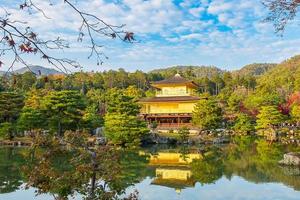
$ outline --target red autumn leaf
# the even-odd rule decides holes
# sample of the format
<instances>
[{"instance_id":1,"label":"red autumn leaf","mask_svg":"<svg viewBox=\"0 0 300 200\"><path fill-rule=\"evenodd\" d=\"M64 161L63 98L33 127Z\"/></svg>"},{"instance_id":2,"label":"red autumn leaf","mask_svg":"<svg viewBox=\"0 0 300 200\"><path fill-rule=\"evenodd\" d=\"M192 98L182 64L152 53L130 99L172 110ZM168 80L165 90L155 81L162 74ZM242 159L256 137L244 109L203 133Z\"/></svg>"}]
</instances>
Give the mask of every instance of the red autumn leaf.
<instances>
[{"instance_id":1,"label":"red autumn leaf","mask_svg":"<svg viewBox=\"0 0 300 200\"><path fill-rule=\"evenodd\" d=\"M134 37L134 33L132 32L126 32L124 39L124 41L130 41L128 42L135 40Z\"/></svg>"},{"instance_id":2,"label":"red autumn leaf","mask_svg":"<svg viewBox=\"0 0 300 200\"><path fill-rule=\"evenodd\" d=\"M13 39L9 39L8 42L9 46L14 46L15 45L15 41Z\"/></svg>"},{"instance_id":3,"label":"red autumn leaf","mask_svg":"<svg viewBox=\"0 0 300 200\"><path fill-rule=\"evenodd\" d=\"M35 40L37 39L37 34L33 32L30 32L29 34L29 38Z\"/></svg>"},{"instance_id":4,"label":"red autumn leaf","mask_svg":"<svg viewBox=\"0 0 300 200\"><path fill-rule=\"evenodd\" d=\"M116 33L112 33L111 36L113 39L116 38Z\"/></svg>"},{"instance_id":5,"label":"red autumn leaf","mask_svg":"<svg viewBox=\"0 0 300 200\"><path fill-rule=\"evenodd\" d=\"M23 9L28 6L27 3L22 4L20 5L20 9Z\"/></svg>"},{"instance_id":6,"label":"red autumn leaf","mask_svg":"<svg viewBox=\"0 0 300 200\"><path fill-rule=\"evenodd\" d=\"M5 27L7 24L7 20L3 20L2 22L2 26Z\"/></svg>"},{"instance_id":7,"label":"red autumn leaf","mask_svg":"<svg viewBox=\"0 0 300 200\"><path fill-rule=\"evenodd\" d=\"M15 45L15 41L11 38L9 36L5 36L4 38L8 43L9 46L14 46Z\"/></svg>"},{"instance_id":8,"label":"red autumn leaf","mask_svg":"<svg viewBox=\"0 0 300 200\"><path fill-rule=\"evenodd\" d=\"M279 110L284 114L289 114L290 111L293 105L300 105L300 92L295 92L288 97L286 102L282 104L279 105Z\"/></svg>"},{"instance_id":9,"label":"red autumn leaf","mask_svg":"<svg viewBox=\"0 0 300 200\"><path fill-rule=\"evenodd\" d=\"M21 51L21 52L32 53L36 52L38 50L33 49L30 45L32 44L29 43L25 43L27 44L21 44L19 47Z\"/></svg>"}]
</instances>

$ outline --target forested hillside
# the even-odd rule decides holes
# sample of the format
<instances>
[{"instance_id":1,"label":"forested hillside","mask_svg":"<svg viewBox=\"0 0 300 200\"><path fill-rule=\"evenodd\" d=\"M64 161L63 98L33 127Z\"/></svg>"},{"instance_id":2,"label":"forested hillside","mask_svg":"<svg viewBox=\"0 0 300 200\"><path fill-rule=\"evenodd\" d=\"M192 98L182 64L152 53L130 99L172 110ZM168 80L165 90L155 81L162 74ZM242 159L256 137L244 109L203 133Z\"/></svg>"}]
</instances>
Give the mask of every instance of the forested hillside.
<instances>
[{"instance_id":1,"label":"forested hillside","mask_svg":"<svg viewBox=\"0 0 300 200\"><path fill-rule=\"evenodd\" d=\"M232 71L233 75L246 76L250 75L253 76L257 76L265 74L267 72L275 67L276 67L277 64L269 63L254 63L245 66L238 70Z\"/></svg>"},{"instance_id":2,"label":"forested hillside","mask_svg":"<svg viewBox=\"0 0 300 200\"><path fill-rule=\"evenodd\" d=\"M172 76L177 73L181 73L183 76L187 77L191 77L202 78L206 77L210 78L217 75L222 75L225 71L222 70L214 66L175 66L171 67L158 69L153 70L148 73L152 74L150 73L158 74L162 75L164 77L168 77Z\"/></svg>"},{"instance_id":3,"label":"forested hillside","mask_svg":"<svg viewBox=\"0 0 300 200\"><path fill-rule=\"evenodd\" d=\"M291 58L283 62L258 79L258 90L267 91L271 92L275 90L279 92L289 93L300 89L300 55Z\"/></svg>"}]
</instances>

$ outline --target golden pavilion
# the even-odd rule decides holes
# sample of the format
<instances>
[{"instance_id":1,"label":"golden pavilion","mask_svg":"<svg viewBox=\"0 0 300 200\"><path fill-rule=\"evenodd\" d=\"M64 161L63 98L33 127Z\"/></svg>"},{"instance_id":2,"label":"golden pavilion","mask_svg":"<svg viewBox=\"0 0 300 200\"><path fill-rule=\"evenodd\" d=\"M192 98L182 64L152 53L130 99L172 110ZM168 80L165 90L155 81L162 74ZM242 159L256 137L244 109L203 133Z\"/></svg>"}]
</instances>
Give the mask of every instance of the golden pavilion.
<instances>
[{"instance_id":1,"label":"golden pavilion","mask_svg":"<svg viewBox=\"0 0 300 200\"><path fill-rule=\"evenodd\" d=\"M142 99L139 101L142 106L141 110L141 114L146 121L150 123L157 122L159 127L181 127L185 126L188 127L192 126L191 122L193 109L196 103L200 98L195 95L195 92L198 87L196 83L190 80L187 80L179 74L174 75L176 76L163 80L155 82L154 81L151 85L156 89L156 93L155 97L147 98Z\"/></svg>"}]
</instances>

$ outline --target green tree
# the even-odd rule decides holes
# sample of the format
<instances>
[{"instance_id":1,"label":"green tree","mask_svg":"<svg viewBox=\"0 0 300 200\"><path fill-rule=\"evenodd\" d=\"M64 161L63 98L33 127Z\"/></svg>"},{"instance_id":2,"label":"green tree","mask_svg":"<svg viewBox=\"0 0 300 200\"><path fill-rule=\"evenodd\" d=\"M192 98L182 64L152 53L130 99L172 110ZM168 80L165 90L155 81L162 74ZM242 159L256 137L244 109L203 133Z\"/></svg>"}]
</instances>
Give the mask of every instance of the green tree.
<instances>
[{"instance_id":1,"label":"green tree","mask_svg":"<svg viewBox=\"0 0 300 200\"><path fill-rule=\"evenodd\" d=\"M5 123L1 123L0 126L0 138L4 139L8 139L10 140L14 137L14 133L13 124L9 122L3 122Z\"/></svg>"},{"instance_id":2,"label":"green tree","mask_svg":"<svg viewBox=\"0 0 300 200\"><path fill-rule=\"evenodd\" d=\"M24 103L23 101L24 99L22 95L15 92L1 92L0 95L0 122L14 122L18 117L22 108L23 108Z\"/></svg>"},{"instance_id":3,"label":"green tree","mask_svg":"<svg viewBox=\"0 0 300 200\"><path fill-rule=\"evenodd\" d=\"M26 131L24 130L32 132L34 131L32 130L45 128L46 123L46 119L44 113L41 112L41 110L36 109L29 107L24 107L22 111L18 120L18 129L24 131Z\"/></svg>"},{"instance_id":4,"label":"green tree","mask_svg":"<svg viewBox=\"0 0 300 200\"><path fill-rule=\"evenodd\" d=\"M242 101L244 98L243 96L238 94L235 92L233 93L232 93L228 100L228 107L231 112L236 112L240 111L240 108Z\"/></svg>"},{"instance_id":5,"label":"green tree","mask_svg":"<svg viewBox=\"0 0 300 200\"><path fill-rule=\"evenodd\" d=\"M91 131L97 128L97 127L101 127L103 124L103 119L98 112L97 106L92 104L92 105L87 106L87 108L86 108L82 119L85 127Z\"/></svg>"},{"instance_id":6,"label":"green tree","mask_svg":"<svg viewBox=\"0 0 300 200\"><path fill-rule=\"evenodd\" d=\"M195 125L204 130L207 129L214 129L219 127L222 121L222 111L221 109L215 100L209 99L207 100L201 100L197 103L193 112L192 120Z\"/></svg>"},{"instance_id":7,"label":"green tree","mask_svg":"<svg viewBox=\"0 0 300 200\"><path fill-rule=\"evenodd\" d=\"M189 137L189 129L186 127L181 127L178 131L179 139L182 143L183 141L183 143L188 141Z\"/></svg>"},{"instance_id":8,"label":"green tree","mask_svg":"<svg viewBox=\"0 0 300 200\"><path fill-rule=\"evenodd\" d=\"M110 113L117 113L136 116L138 113L139 115L140 107L136 102L136 99L135 99L132 97L125 95L123 91L115 88L112 89L107 91L106 100L105 100L107 103L107 112Z\"/></svg>"},{"instance_id":9,"label":"green tree","mask_svg":"<svg viewBox=\"0 0 300 200\"><path fill-rule=\"evenodd\" d=\"M105 115L105 135L108 139L110 141L114 144L129 146L133 146L134 147L139 145L143 136L149 132L149 131L146 126L146 123L138 119L137 116L115 113L109 113Z\"/></svg>"},{"instance_id":10,"label":"green tree","mask_svg":"<svg viewBox=\"0 0 300 200\"><path fill-rule=\"evenodd\" d=\"M122 93L116 91L110 94L110 101L108 105L107 113L104 118L105 122L104 124L105 128L105 136L114 144L124 145L128 146L131 145L136 146L134 145L139 145L142 137L150 131L147 128L146 123L138 118L139 107L132 97L127 96Z\"/></svg>"},{"instance_id":11,"label":"green tree","mask_svg":"<svg viewBox=\"0 0 300 200\"><path fill-rule=\"evenodd\" d=\"M138 88L135 86L128 86L130 87L126 88L124 93L126 93L124 94L130 97L132 97L136 100L137 100L143 97L144 95L144 94L143 90Z\"/></svg>"},{"instance_id":12,"label":"green tree","mask_svg":"<svg viewBox=\"0 0 300 200\"><path fill-rule=\"evenodd\" d=\"M42 102L42 108L47 116L50 128L54 131L61 136L64 130L74 130L79 128L78 126L81 119L83 115L85 107L85 103L82 96L78 91L73 91L65 90L63 91L53 91L43 98Z\"/></svg>"},{"instance_id":13,"label":"green tree","mask_svg":"<svg viewBox=\"0 0 300 200\"><path fill-rule=\"evenodd\" d=\"M21 75L21 88L23 91L27 91L33 86L36 81L37 80L35 75L31 72L25 72L25 73Z\"/></svg>"},{"instance_id":14,"label":"green tree","mask_svg":"<svg viewBox=\"0 0 300 200\"><path fill-rule=\"evenodd\" d=\"M292 118L293 121L296 122L300 122L300 106L298 105L294 105L291 110L290 114Z\"/></svg>"},{"instance_id":15,"label":"green tree","mask_svg":"<svg viewBox=\"0 0 300 200\"><path fill-rule=\"evenodd\" d=\"M251 132L255 130L255 128L251 118L249 115L241 113L242 114L239 114L237 118L233 127L233 129L237 132L245 133L246 134Z\"/></svg>"},{"instance_id":16,"label":"green tree","mask_svg":"<svg viewBox=\"0 0 300 200\"><path fill-rule=\"evenodd\" d=\"M278 110L276 106L262 106L260 112L257 116L257 121L256 119L257 126L254 128L259 129L265 129L269 128L274 125L276 125L284 121L284 117Z\"/></svg>"},{"instance_id":17,"label":"green tree","mask_svg":"<svg viewBox=\"0 0 300 200\"><path fill-rule=\"evenodd\" d=\"M0 76L0 92L1 92L5 91L6 87L5 86L5 81L4 83L5 79L4 78Z\"/></svg>"}]
</instances>

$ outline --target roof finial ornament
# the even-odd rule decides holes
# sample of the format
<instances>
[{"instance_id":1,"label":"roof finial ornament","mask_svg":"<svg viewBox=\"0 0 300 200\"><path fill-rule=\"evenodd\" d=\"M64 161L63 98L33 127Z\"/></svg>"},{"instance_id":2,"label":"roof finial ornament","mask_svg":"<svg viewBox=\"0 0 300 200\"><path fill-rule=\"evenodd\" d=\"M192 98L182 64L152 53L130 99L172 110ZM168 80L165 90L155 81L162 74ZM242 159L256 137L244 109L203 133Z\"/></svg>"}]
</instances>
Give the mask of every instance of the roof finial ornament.
<instances>
[{"instance_id":1,"label":"roof finial ornament","mask_svg":"<svg viewBox=\"0 0 300 200\"><path fill-rule=\"evenodd\" d=\"M175 77L181 77L180 72L179 74L179 70L177 70L177 74L176 72Z\"/></svg>"}]
</instances>

